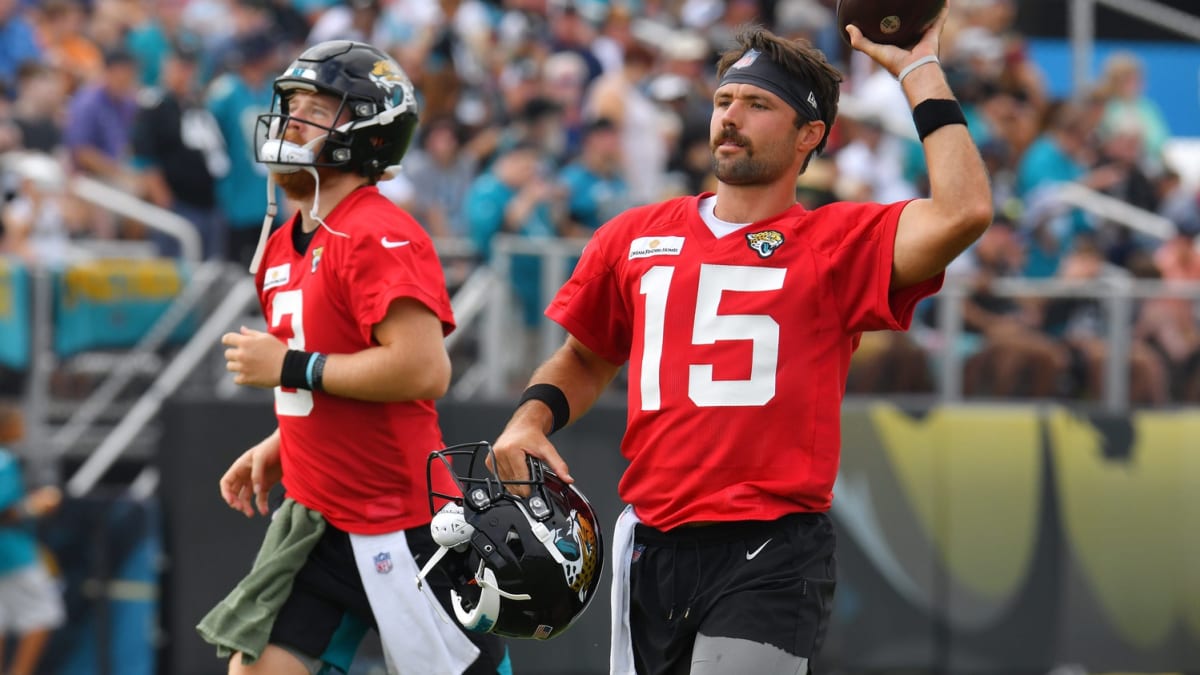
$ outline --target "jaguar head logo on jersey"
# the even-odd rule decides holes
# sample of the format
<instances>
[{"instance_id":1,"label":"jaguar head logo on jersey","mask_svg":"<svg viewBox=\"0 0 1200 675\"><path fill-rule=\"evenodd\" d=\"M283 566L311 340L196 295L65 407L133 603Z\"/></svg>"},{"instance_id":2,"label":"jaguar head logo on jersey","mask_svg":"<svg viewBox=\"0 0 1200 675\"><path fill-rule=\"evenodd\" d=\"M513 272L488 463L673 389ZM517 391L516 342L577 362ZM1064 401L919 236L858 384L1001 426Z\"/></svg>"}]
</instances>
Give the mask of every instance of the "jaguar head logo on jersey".
<instances>
[{"instance_id":1,"label":"jaguar head logo on jersey","mask_svg":"<svg viewBox=\"0 0 1200 675\"><path fill-rule=\"evenodd\" d=\"M323 254L323 247L318 247L313 250L312 254L311 273L315 273L320 261Z\"/></svg>"},{"instance_id":2,"label":"jaguar head logo on jersey","mask_svg":"<svg viewBox=\"0 0 1200 675\"><path fill-rule=\"evenodd\" d=\"M754 232L746 234L747 242L750 248L756 252L762 258L768 258L779 248L784 244L784 238L781 232L773 230Z\"/></svg>"}]
</instances>

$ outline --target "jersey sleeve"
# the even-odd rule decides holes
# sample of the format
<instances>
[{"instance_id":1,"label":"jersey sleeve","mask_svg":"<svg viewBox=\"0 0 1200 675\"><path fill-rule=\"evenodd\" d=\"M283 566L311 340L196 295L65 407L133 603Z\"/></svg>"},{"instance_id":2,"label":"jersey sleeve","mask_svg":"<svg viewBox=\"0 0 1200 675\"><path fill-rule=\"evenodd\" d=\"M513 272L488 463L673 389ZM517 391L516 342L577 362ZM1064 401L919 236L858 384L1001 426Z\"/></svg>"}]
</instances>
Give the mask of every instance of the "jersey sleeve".
<instances>
[{"instance_id":1,"label":"jersey sleeve","mask_svg":"<svg viewBox=\"0 0 1200 675\"><path fill-rule=\"evenodd\" d=\"M431 240L426 236L416 236L399 228L391 229L392 234L383 235L388 229L376 228L373 235L356 236L348 261L346 296L364 341L372 342L374 327L385 317L392 302L400 298L413 298L428 307L442 322L443 334L447 335L454 330L455 325L441 264Z\"/></svg>"},{"instance_id":2,"label":"jersey sleeve","mask_svg":"<svg viewBox=\"0 0 1200 675\"><path fill-rule=\"evenodd\" d=\"M572 275L558 292L545 312L546 316L558 323L570 334L607 361L619 365L628 359L631 347L632 319L628 306L623 302L620 283L614 261L609 259L605 251L612 247L607 235L613 230L609 225L599 228L585 247Z\"/></svg>"},{"instance_id":3,"label":"jersey sleeve","mask_svg":"<svg viewBox=\"0 0 1200 675\"><path fill-rule=\"evenodd\" d=\"M838 300L846 333L880 330L907 330L911 324L917 303L940 290L944 277L944 272L911 287L890 291L895 238L900 214L909 202L898 202L891 204L854 204L837 215L842 222L842 238L834 243L830 258L835 286L835 296Z\"/></svg>"}]
</instances>

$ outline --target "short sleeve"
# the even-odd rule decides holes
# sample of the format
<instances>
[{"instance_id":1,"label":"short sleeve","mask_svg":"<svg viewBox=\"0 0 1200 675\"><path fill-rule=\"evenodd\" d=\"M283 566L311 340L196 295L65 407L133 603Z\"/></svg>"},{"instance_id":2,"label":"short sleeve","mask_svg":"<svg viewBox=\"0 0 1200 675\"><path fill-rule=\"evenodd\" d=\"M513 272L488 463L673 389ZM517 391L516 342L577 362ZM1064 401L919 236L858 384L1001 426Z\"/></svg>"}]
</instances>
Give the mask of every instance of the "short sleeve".
<instances>
[{"instance_id":1,"label":"short sleeve","mask_svg":"<svg viewBox=\"0 0 1200 675\"><path fill-rule=\"evenodd\" d=\"M944 272L911 287L890 291L895 239L900 214L909 202L905 201L891 204L849 204L837 214L842 223L842 237L834 245L830 258L835 296L841 311L844 328L847 333L881 330L907 330L911 324L916 306L920 300L940 290L944 277Z\"/></svg>"},{"instance_id":2,"label":"short sleeve","mask_svg":"<svg viewBox=\"0 0 1200 675\"><path fill-rule=\"evenodd\" d=\"M397 234L361 236L354 242L347 265L349 269L345 294L362 336L368 342L373 341L373 329L386 315L389 307L394 300L407 297L415 299L430 309L442 321L444 335L451 333L455 325L441 265L431 240L426 236Z\"/></svg>"},{"instance_id":3,"label":"short sleeve","mask_svg":"<svg viewBox=\"0 0 1200 675\"><path fill-rule=\"evenodd\" d=\"M545 314L590 349L612 364L622 364L628 359L631 347L632 317L623 299L620 283L614 264L606 255L605 237L611 230L607 225L598 229L584 249L572 275L555 296Z\"/></svg>"}]
</instances>

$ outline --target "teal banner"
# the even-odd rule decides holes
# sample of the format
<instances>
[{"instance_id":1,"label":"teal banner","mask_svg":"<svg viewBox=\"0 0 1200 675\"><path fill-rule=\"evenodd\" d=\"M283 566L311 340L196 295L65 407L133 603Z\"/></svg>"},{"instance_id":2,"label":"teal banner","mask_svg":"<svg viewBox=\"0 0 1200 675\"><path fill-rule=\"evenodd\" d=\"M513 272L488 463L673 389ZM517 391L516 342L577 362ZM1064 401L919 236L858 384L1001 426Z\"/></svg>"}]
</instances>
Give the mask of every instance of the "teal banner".
<instances>
[{"instance_id":1,"label":"teal banner","mask_svg":"<svg viewBox=\"0 0 1200 675\"><path fill-rule=\"evenodd\" d=\"M0 258L0 365L18 371L28 370L30 362L31 328L32 324L29 291L29 275L22 263L12 259Z\"/></svg>"},{"instance_id":2,"label":"teal banner","mask_svg":"<svg viewBox=\"0 0 1200 675\"><path fill-rule=\"evenodd\" d=\"M95 349L128 348L137 343L162 315L187 283L187 269L178 262L168 259L122 260L107 259L72 265L55 276L54 349L60 358ZM181 323L171 336L175 340L185 340L195 329L194 315Z\"/></svg>"}]
</instances>

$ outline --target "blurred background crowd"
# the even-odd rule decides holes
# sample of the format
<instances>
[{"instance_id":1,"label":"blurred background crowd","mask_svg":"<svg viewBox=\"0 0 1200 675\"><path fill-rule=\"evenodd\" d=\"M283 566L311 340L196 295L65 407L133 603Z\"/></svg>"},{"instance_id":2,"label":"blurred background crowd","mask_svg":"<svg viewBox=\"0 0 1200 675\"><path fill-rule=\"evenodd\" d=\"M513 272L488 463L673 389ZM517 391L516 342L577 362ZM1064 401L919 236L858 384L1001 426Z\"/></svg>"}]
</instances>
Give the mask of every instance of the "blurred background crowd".
<instances>
[{"instance_id":1,"label":"blurred background crowd","mask_svg":"<svg viewBox=\"0 0 1200 675\"><path fill-rule=\"evenodd\" d=\"M894 201L922 196L927 189L922 155L902 92L892 77L841 41L833 0L79 0L0 0L0 153L43 152L63 175L88 176L186 218L201 236L205 258L247 263L263 217L267 182L252 149L253 121L271 105L271 80L304 45L334 37L368 41L392 53L414 81L421 101L421 126L401 172L379 187L457 253L447 271L452 287L488 258L498 232L534 239L582 237L628 206L711 189L708 130L715 61L738 25L752 21L819 46L846 76L839 120L827 150L797 182L797 199L813 208L834 200ZM1000 279L1056 279L1086 284L1109 278L1188 280L1200 278L1194 238L1200 231L1196 187L1168 162L1163 149L1173 134L1159 108L1145 93L1145 64L1132 51L1111 54L1094 83L1068 96L1053 96L1017 25L1016 0L957 0L942 42L942 60L994 178L995 226L949 271L953 281L967 285L960 335L950 345L939 335L937 304L929 302L912 333L867 335L855 359L850 393L932 392L940 349L962 354L964 395L1094 400L1101 395L1106 354L1104 304L1093 297L1022 297L992 291ZM59 266L88 255L98 242L124 242L156 256L179 256L178 242L78 200L26 171L5 173L0 251L32 265ZM1129 350L1131 403L1150 405L1200 401L1200 330L1192 299L1150 297L1136 301ZM1170 223L1156 237L1064 202L1060 188L1071 181ZM527 327L543 322L535 268L513 265L513 286Z\"/></svg>"}]
</instances>

